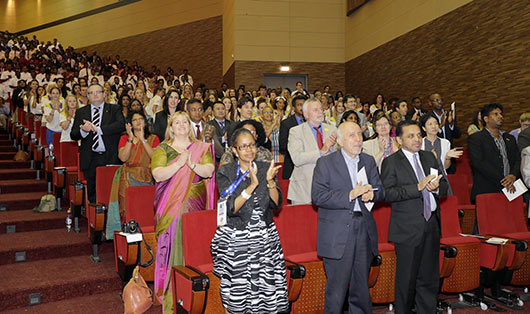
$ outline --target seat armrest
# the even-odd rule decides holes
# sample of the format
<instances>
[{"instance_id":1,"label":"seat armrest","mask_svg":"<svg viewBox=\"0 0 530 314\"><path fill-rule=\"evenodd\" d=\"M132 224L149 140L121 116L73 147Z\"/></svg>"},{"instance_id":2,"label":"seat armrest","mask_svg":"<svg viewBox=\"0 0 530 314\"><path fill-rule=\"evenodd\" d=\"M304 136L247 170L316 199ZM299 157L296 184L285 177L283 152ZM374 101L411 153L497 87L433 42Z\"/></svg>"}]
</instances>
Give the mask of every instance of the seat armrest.
<instances>
[{"instance_id":1,"label":"seat armrest","mask_svg":"<svg viewBox=\"0 0 530 314\"><path fill-rule=\"evenodd\" d=\"M492 245L497 247L497 253L495 261L493 266L491 270L496 271L501 270L505 268L508 260L509 249L508 245L510 244L510 240L503 236L491 235L479 234L474 236L480 240L482 245ZM500 238L508 240L505 244L501 244L488 242L487 241L492 238ZM517 246L516 248L516 254L517 252ZM514 258L515 260L515 255Z\"/></svg>"},{"instance_id":2,"label":"seat armrest","mask_svg":"<svg viewBox=\"0 0 530 314\"><path fill-rule=\"evenodd\" d=\"M514 245L515 249L513 258L512 263L508 268L510 270L516 270L522 267L525 260L528 249L528 243L524 240L517 239L511 238L504 236L488 235L486 236L492 237L496 237L508 240L505 245Z\"/></svg>"},{"instance_id":3,"label":"seat armrest","mask_svg":"<svg viewBox=\"0 0 530 314\"><path fill-rule=\"evenodd\" d=\"M444 256L441 269L440 270L440 278L445 278L449 277L452 273L454 269L458 252L457 248L453 246L440 243L440 250L444 252Z\"/></svg>"},{"instance_id":4,"label":"seat armrest","mask_svg":"<svg viewBox=\"0 0 530 314\"><path fill-rule=\"evenodd\" d=\"M379 276L380 270L380 266L382 263L382 257L379 253L378 255L374 256L372 260L369 275L368 282L369 288L373 287L376 283Z\"/></svg>"},{"instance_id":5,"label":"seat armrest","mask_svg":"<svg viewBox=\"0 0 530 314\"><path fill-rule=\"evenodd\" d=\"M206 307L207 295L207 291L209 287L209 279L205 274L190 266L174 266L172 269L173 300L176 311L176 313L183 310L191 314L196 314L203 313Z\"/></svg>"},{"instance_id":6,"label":"seat armrest","mask_svg":"<svg viewBox=\"0 0 530 314\"><path fill-rule=\"evenodd\" d=\"M297 263L285 259L285 265L289 273L289 278L287 278L288 282L288 298L289 302L293 302L297 301L301 293L302 288L306 270L305 267Z\"/></svg>"}]
</instances>

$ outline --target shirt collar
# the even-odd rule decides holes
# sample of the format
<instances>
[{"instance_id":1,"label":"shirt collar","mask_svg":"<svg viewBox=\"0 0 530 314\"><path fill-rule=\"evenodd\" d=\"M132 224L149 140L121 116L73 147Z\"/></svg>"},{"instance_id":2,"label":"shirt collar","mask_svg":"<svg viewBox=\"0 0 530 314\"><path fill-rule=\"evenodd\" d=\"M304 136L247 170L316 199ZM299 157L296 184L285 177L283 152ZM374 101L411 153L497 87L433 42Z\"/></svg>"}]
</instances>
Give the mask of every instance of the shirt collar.
<instances>
[{"instance_id":1,"label":"shirt collar","mask_svg":"<svg viewBox=\"0 0 530 314\"><path fill-rule=\"evenodd\" d=\"M342 156L343 156L347 164L351 164L353 163L357 164L359 161L360 160L359 155L353 158L346 153L342 148L341 150Z\"/></svg>"},{"instance_id":2,"label":"shirt collar","mask_svg":"<svg viewBox=\"0 0 530 314\"><path fill-rule=\"evenodd\" d=\"M412 160L414 155L417 155L419 159L418 153L414 153L407 151L409 150L402 149L403 152L407 158L407 159Z\"/></svg>"},{"instance_id":3,"label":"shirt collar","mask_svg":"<svg viewBox=\"0 0 530 314\"><path fill-rule=\"evenodd\" d=\"M488 128L483 128L486 129L491 136L492 138L496 138L493 134ZM503 138L502 137L505 132L501 130L499 130L499 137Z\"/></svg>"}]
</instances>

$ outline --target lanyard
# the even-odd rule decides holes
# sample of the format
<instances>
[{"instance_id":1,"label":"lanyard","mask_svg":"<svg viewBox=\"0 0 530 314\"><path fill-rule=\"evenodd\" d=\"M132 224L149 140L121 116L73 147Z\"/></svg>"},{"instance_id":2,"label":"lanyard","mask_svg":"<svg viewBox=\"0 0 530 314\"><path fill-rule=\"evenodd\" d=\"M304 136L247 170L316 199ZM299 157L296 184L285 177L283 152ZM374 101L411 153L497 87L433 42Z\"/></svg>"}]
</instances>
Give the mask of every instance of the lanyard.
<instances>
[{"instance_id":1,"label":"lanyard","mask_svg":"<svg viewBox=\"0 0 530 314\"><path fill-rule=\"evenodd\" d=\"M235 182L234 182L224 191L220 197L222 199L226 198L224 197L229 197L235 190L247 175L249 173L249 169L242 174L242 175L237 178ZM238 162L237 171L238 176L240 172L240 166Z\"/></svg>"}]
</instances>

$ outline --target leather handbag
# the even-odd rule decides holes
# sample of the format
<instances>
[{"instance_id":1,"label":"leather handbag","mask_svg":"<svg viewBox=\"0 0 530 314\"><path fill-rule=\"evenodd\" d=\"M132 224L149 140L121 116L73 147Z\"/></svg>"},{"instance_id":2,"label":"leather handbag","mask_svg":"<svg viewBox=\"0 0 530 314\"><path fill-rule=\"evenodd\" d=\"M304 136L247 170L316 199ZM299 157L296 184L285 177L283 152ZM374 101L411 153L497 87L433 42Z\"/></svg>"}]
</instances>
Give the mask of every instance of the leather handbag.
<instances>
[{"instance_id":1,"label":"leather handbag","mask_svg":"<svg viewBox=\"0 0 530 314\"><path fill-rule=\"evenodd\" d=\"M153 303L152 292L147 285L145 281L139 272L139 266L137 265L134 270L132 277L123 290L124 312L126 314L140 314L145 312L151 307Z\"/></svg>"}]
</instances>

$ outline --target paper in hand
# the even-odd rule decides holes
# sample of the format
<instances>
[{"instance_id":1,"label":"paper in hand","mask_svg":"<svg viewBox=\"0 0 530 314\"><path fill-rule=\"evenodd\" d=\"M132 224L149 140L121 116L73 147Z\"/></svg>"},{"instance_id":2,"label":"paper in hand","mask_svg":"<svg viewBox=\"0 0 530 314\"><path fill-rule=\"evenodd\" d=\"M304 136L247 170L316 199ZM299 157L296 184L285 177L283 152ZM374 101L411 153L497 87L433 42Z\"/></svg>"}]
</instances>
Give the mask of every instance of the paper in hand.
<instances>
[{"instance_id":1,"label":"paper in hand","mask_svg":"<svg viewBox=\"0 0 530 314\"><path fill-rule=\"evenodd\" d=\"M366 172L365 167L363 167L358 171L357 176L357 182L361 182L364 185L369 184ZM374 205L374 202L368 202L364 203L368 211L371 211Z\"/></svg>"},{"instance_id":2,"label":"paper in hand","mask_svg":"<svg viewBox=\"0 0 530 314\"><path fill-rule=\"evenodd\" d=\"M455 108L455 102L453 102L450 107L451 107L451 109L453 121L455 120L455 111L456 113Z\"/></svg>"},{"instance_id":3,"label":"paper in hand","mask_svg":"<svg viewBox=\"0 0 530 314\"><path fill-rule=\"evenodd\" d=\"M432 168L430 168L430 175L434 175L435 177L428 183L430 183L436 180L438 176L438 169Z\"/></svg>"},{"instance_id":4,"label":"paper in hand","mask_svg":"<svg viewBox=\"0 0 530 314\"><path fill-rule=\"evenodd\" d=\"M502 189L503 192L507 198L510 202L526 192L528 189L522 181L523 180L519 179L515 181L513 185L515 188L515 192L511 193L505 188Z\"/></svg>"}]
</instances>

